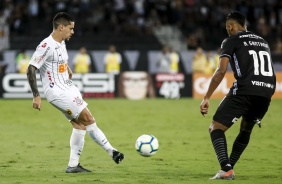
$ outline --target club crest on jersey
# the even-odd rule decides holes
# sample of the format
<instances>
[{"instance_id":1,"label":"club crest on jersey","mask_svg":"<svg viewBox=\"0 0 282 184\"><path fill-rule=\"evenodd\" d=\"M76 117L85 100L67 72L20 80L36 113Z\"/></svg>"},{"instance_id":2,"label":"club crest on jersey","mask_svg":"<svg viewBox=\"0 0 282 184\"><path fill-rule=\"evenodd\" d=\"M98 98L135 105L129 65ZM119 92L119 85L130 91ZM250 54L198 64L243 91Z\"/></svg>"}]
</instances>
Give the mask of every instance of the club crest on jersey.
<instances>
[{"instance_id":1,"label":"club crest on jersey","mask_svg":"<svg viewBox=\"0 0 282 184\"><path fill-rule=\"evenodd\" d=\"M73 101L74 102L79 106L83 104L83 100L78 97L75 97Z\"/></svg>"},{"instance_id":2,"label":"club crest on jersey","mask_svg":"<svg viewBox=\"0 0 282 184\"><path fill-rule=\"evenodd\" d=\"M72 111L69 109L67 109L66 112L68 115L72 115Z\"/></svg>"}]
</instances>

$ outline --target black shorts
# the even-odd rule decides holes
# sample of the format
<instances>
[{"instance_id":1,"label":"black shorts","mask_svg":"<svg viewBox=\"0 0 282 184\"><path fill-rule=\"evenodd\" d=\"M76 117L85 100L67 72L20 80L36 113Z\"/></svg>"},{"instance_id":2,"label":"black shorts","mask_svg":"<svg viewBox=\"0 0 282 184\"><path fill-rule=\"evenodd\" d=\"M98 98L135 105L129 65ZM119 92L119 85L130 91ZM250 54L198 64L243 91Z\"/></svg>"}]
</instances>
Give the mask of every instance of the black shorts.
<instances>
[{"instance_id":1,"label":"black shorts","mask_svg":"<svg viewBox=\"0 0 282 184\"><path fill-rule=\"evenodd\" d=\"M214 116L213 115L213 120L222 124L228 127L230 127L241 117L242 117L248 122L254 122L254 123L258 120L260 121L264 116L268 109L271 99L265 98L266 97L254 96L238 96L234 95L236 96L227 96L223 99L218 108Z\"/></svg>"}]
</instances>

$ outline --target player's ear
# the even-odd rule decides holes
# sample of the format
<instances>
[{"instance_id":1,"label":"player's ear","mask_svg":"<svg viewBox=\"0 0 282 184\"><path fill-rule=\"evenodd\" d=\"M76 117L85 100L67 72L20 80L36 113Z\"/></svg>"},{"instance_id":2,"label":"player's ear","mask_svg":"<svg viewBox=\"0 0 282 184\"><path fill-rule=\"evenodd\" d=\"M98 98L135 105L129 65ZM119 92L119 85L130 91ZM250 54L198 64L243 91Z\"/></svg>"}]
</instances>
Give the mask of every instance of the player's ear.
<instances>
[{"instance_id":1,"label":"player's ear","mask_svg":"<svg viewBox=\"0 0 282 184\"><path fill-rule=\"evenodd\" d=\"M227 29L229 33L233 33L232 32L234 28L232 27L235 25L231 24L227 24Z\"/></svg>"},{"instance_id":2,"label":"player's ear","mask_svg":"<svg viewBox=\"0 0 282 184\"><path fill-rule=\"evenodd\" d=\"M61 23L59 26L59 30L62 31L64 27Z\"/></svg>"}]
</instances>

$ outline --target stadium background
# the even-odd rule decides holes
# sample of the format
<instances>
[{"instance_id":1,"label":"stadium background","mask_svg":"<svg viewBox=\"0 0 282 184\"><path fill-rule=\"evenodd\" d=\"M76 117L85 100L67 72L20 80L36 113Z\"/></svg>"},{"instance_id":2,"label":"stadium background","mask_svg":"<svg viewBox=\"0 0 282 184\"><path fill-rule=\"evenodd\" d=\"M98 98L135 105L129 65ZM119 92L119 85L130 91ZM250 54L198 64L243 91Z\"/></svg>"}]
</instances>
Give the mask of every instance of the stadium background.
<instances>
[{"instance_id":1,"label":"stadium background","mask_svg":"<svg viewBox=\"0 0 282 184\"><path fill-rule=\"evenodd\" d=\"M87 48L92 60L92 74L76 75L75 79L85 97L118 97L118 84L119 76L114 76L111 82L112 76L106 74L99 78L103 72L102 55L106 52L109 45L115 44L122 57L121 71L137 71L148 72L152 79L155 92L158 97L172 98L187 97L201 98L204 93L211 75L192 73L192 58L197 47L201 47L206 51L216 52L222 41L227 35L225 29L225 15L232 10L238 10L245 14L248 20L248 30L252 31L265 38L271 47L274 65L277 72L277 88L274 98L282 98L282 77L281 73L282 67L282 44L281 40L282 34L282 2L278 0L262 1L264 0L250 1L237 0L228 2L221 0L106 0L74 0L68 1L44 0L40 1L34 0L1 0L0 5L0 44L0 61L2 68L1 75L0 98L29 98L31 95L24 74L16 74L15 63L16 53L25 49L28 53L32 53L41 40L48 36L52 30L52 17L61 10L69 13L76 18L75 34L67 44L70 65L72 68L72 58L79 48L83 46ZM154 59L161 49L162 45L168 45L174 48L180 55L179 72L176 76L171 74L157 74L154 69ZM214 98L222 98L232 83L233 76L229 73L215 94ZM93 91L84 92L89 86ZM85 84L85 78L90 80Z\"/></svg>"},{"instance_id":2,"label":"stadium background","mask_svg":"<svg viewBox=\"0 0 282 184\"><path fill-rule=\"evenodd\" d=\"M270 44L276 70L281 71L281 4L282 0L235 0L231 1L221 0L135 0L0 0L0 68L8 64L5 71L0 74L0 115L1 119L0 144L0 184L31 184L52 183L56 184L79 183L152 184L160 183L165 184L204 184L209 183L208 179L219 169L207 129L221 99L210 99L209 115L203 117L199 112L199 105L210 75L192 73L191 57L199 45L206 51L215 51L227 35L224 26L224 16L231 10L241 10L249 18L249 30L265 37ZM65 173L69 155L69 139L71 128L63 114L43 99L41 111L33 110L31 96L25 74L15 73L15 54L22 49L32 52L43 38L49 35L52 30L51 18L59 11L66 11L76 17L75 36L66 44L70 57L83 45L87 48L92 57L93 73L74 76L74 80L80 89L95 89L97 96L111 97L110 99L92 98L86 99L89 108L110 142L127 156L122 164L116 165L109 157L89 136L84 137L86 142L80 162L93 173L69 175ZM282 99L273 99L262 124L262 128L255 127L248 147L236 167L236 184L281 184L282 176L281 161L282 140L281 107ZM163 93L172 97L178 96L166 89L178 89L176 83L181 89L180 100L164 99L164 95L148 100L130 100L112 97L119 94L116 89L118 81L104 73L99 73L99 57L113 42L123 57L122 71L147 72L154 78L153 87L159 87L164 83ZM171 44L181 54L180 73L176 76L151 74L150 62L160 50L163 43ZM144 158L137 154L134 148L136 138L145 133L153 134L158 138L160 145L158 153L152 157ZM232 142L236 137L240 126L239 121L226 133L230 152L232 148ZM230 87L232 80L225 78L218 90L222 92L214 94L218 98ZM139 2L145 2L144 14L136 15L134 7ZM126 8L114 8L114 3L126 2ZM282 87L280 74L276 93L281 95ZM181 98L185 96L193 96L200 99ZM212 181L213 184L222 184L222 181ZM115 89L113 94L100 91L107 90L111 92ZM193 77L200 78L192 84ZM136 17L142 18L138 22L136 25ZM99 82L100 86L91 86ZM3 98L17 98L16 100ZM149 13L152 8L154 13Z\"/></svg>"}]
</instances>

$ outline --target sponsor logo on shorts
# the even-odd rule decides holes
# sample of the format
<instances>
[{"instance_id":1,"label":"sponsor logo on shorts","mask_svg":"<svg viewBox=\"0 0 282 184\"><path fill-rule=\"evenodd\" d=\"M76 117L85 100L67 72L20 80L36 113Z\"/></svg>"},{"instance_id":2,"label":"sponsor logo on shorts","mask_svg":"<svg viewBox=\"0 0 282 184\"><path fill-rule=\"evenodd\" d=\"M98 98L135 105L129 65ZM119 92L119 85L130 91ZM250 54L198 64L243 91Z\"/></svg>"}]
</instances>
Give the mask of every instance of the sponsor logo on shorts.
<instances>
[{"instance_id":1,"label":"sponsor logo on shorts","mask_svg":"<svg viewBox=\"0 0 282 184\"><path fill-rule=\"evenodd\" d=\"M234 117L232 121L232 123L234 123L240 118Z\"/></svg>"},{"instance_id":2,"label":"sponsor logo on shorts","mask_svg":"<svg viewBox=\"0 0 282 184\"><path fill-rule=\"evenodd\" d=\"M75 97L73 101L74 102L79 106L83 104L83 100L80 98L79 97Z\"/></svg>"},{"instance_id":3,"label":"sponsor logo on shorts","mask_svg":"<svg viewBox=\"0 0 282 184\"><path fill-rule=\"evenodd\" d=\"M67 109L66 112L67 114L72 115L72 111L69 109Z\"/></svg>"}]
</instances>

